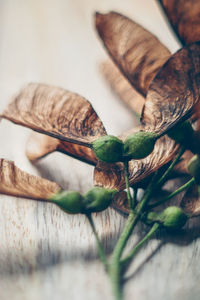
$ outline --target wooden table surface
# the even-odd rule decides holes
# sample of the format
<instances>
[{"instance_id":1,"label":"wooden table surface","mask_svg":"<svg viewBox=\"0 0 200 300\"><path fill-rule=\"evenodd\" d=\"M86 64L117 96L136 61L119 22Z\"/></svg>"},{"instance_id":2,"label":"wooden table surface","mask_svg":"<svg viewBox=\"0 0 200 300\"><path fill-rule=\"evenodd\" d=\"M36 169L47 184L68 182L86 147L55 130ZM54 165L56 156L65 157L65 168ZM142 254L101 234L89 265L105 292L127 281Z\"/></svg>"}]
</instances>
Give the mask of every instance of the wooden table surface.
<instances>
[{"instance_id":1,"label":"wooden table surface","mask_svg":"<svg viewBox=\"0 0 200 300\"><path fill-rule=\"evenodd\" d=\"M41 82L63 87L80 94L90 100L110 134L118 134L136 124L131 113L112 92L99 72L99 63L107 57L94 29L93 15L96 10L105 12L113 10L123 13L144 25L155 34L174 52L179 47L167 26L154 0L72 0L0 0L0 109L4 108L12 94L27 82ZM82 299L89 300L112 299L109 283L98 258L94 239L85 217L81 215L72 216L65 214L54 205L0 195L0 300L45 300ZM200 299L200 259L199 222L195 219L182 233L171 236L164 234L159 234L152 239L134 261L129 272L130 277L125 287L125 299L154 300L173 300ZM84 193L92 186L93 167L59 153L53 153L33 166L25 156L26 141L31 131L2 120L0 127L0 157L14 160L17 166L30 173L39 175L57 182L67 189L74 189ZM110 208L106 212L93 216L107 252L110 252L118 237L126 218ZM132 243L145 233L146 228L138 225Z\"/></svg>"}]
</instances>

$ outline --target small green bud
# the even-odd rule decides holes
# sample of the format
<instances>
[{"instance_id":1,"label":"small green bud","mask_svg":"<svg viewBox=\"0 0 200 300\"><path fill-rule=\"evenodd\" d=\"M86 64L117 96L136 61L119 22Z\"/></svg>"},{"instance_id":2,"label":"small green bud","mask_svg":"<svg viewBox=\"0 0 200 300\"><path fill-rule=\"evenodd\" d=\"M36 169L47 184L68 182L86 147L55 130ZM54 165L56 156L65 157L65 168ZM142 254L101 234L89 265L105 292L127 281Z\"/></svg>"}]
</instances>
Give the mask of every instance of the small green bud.
<instances>
[{"instance_id":1,"label":"small green bud","mask_svg":"<svg viewBox=\"0 0 200 300\"><path fill-rule=\"evenodd\" d=\"M83 198L80 193L79 193L75 191L62 191L58 193L53 195L50 199L51 201L57 205L66 212L70 214L77 214L82 212L83 208Z\"/></svg>"},{"instance_id":2,"label":"small green bud","mask_svg":"<svg viewBox=\"0 0 200 300\"><path fill-rule=\"evenodd\" d=\"M109 189L99 187L95 187L90 190L84 195L84 204L86 212L99 212L105 210L111 203L114 197L114 196L117 192L117 190Z\"/></svg>"},{"instance_id":3,"label":"small green bud","mask_svg":"<svg viewBox=\"0 0 200 300\"><path fill-rule=\"evenodd\" d=\"M187 168L188 168L188 172L194 177L197 184L200 184L200 157L198 155L194 155L190 161L189 162Z\"/></svg>"},{"instance_id":4,"label":"small green bud","mask_svg":"<svg viewBox=\"0 0 200 300\"><path fill-rule=\"evenodd\" d=\"M124 157L130 160L131 159L140 159L144 158L150 154L153 151L156 140L157 135L154 133L150 132L146 132L140 131L142 132L138 132L131 135L125 140L124 145Z\"/></svg>"},{"instance_id":5,"label":"small green bud","mask_svg":"<svg viewBox=\"0 0 200 300\"><path fill-rule=\"evenodd\" d=\"M183 212L181 208L175 206L171 206L167 208L161 213L159 218L160 222L165 228L174 230L179 229L184 226L188 219L188 216Z\"/></svg>"},{"instance_id":6,"label":"small green bud","mask_svg":"<svg viewBox=\"0 0 200 300\"><path fill-rule=\"evenodd\" d=\"M113 163L117 162L122 161L123 146L123 142L119 139L117 137L109 135L108 135L101 137L92 143L92 148L96 156L99 160L104 162Z\"/></svg>"},{"instance_id":7,"label":"small green bud","mask_svg":"<svg viewBox=\"0 0 200 300\"><path fill-rule=\"evenodd\" d=\"M159 214L155 212L151 211L153 212L147 212L142 215L142 221L148 225L151 225L156 222L159 221Z\"/></svg>"}]
</instances>

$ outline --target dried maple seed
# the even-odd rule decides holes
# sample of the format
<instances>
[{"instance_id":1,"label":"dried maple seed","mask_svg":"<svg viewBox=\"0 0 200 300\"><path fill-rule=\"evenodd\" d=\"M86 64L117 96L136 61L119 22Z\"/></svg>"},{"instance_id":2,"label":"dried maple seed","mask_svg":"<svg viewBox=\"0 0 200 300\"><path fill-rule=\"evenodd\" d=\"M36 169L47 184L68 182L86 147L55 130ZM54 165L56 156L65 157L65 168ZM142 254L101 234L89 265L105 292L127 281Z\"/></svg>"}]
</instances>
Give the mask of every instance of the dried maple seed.
<instances>
[{"instance_id":1,"label":"dried maple seed","mask_svg":"<svg viewBox=\"0 0 200 300\"><path fill-rule=\"evenodd\" d=\"M18 94L14 96L11 102L3 112L0 117L7 119L15 123L29 128L37 132L50 136L44 138L43 135L34 135L34 136L27 152L28 156L32 160L38 159L54 151L59 151L67 154L96 166L97 160L93 152L90 148L93 141L106 134L106 131L103 124L89 102L81 96L75 93L56 87L43 84L34 83L30 83L20 90Z\"/></svg>"},{"instance_id":2,"label":"dried maple seed","mask_svg":"<svg viewBox=\"0 0 200 300\"><path fill-rule=\"evenodd\" d=\"M90 190L84 195L84 207L85 205L86 212L99 212L105 210L111 203L114 197L114 196L117 192L117 191L113 189L108 189L99 187L95 187Z\"/></svg>"},{"instance_id":3,"label":"dried maple seed","mask_svg":"<svg viewBox=\"0 0 200 300\"><path fill-rule=\"evenodd\" d=\"M144 158L150 154L153 151L157 136L155 133L149 132L142 132L142 131L133 134L129 136L128 137L125 141L124 144L124 156L125 158L130 160L133 159L140 159Z\"/></svg>"},{"instance_id":4,"label":"dried maple seed","mask_svg":"<svg viewBox=\"0 0 200 300\"><path fill-rule=\"evenodd\" d=\"M189 217L185 214L181 208L175 206L171 206L167 208L160 214L159 220L162 225L163 226L168 229L179 229L183 227L187 221Z\"/></svg>"},{"instance_id":5,"label":"dried maple seed","mask_svg":"<svg viewBox=\"0 0 200 300\"><path fill-rule=\"evenodd\" d=\"M122 161L123 146L123 142L121 140L114 136L110 135L106 135L106 136L101 137L92 143L92 148L95 154L99 160L105 162L109 163L113 163L117 162Z\"/></svg>"},{"instance_id":6,"label":"dried maple seed","mask_svg":"<svg viewBox=\"0 0 200 300\"><path fill-rule=\"evenodd\" d=\"M160 42L157 38L141 26L128 18L116 12L111 12L106 14L96 13L96 27L99 35L108 53L112 59L119 68L121 72L129 81L132 85L141 95L146 96L150 84L157 72L170 56L169 50L163 45Z\"/></svg>"},{"instance_id":7,"label":"dried maple seed","mask_svg":"<svg viewBox=\"0 0 200 300\"><path fill-rule=\"evenodd\" d=\"M188 172L194 177L197 184L200 184L200 159L199 155L194 155L190 161L189 160L188 167Z\"/></svg>"},{"instance_id":8,"label":"dried maple seed","mask_svg":"<svg viewBox=\"0 0 200 300\"><path fill-rule=\"evenodd\" d=\"M62 191L58 193L53 195L50 199L51 201L57 205L66 212L70 214L77 214L82 212L83 208L83 198L80 193L79 193L75 191Z\"/></svg>"}]
</instances>

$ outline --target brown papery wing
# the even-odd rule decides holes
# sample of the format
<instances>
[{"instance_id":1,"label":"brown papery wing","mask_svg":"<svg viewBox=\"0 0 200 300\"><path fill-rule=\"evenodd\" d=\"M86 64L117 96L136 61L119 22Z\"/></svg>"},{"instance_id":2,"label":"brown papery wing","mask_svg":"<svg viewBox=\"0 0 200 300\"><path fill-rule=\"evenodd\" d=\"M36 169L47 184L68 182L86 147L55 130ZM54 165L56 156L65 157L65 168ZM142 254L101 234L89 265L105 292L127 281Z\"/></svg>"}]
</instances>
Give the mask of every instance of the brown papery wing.
<instances>
[{"instance_id":1,"label":"brown papery wing","mask_svg":"<svg viewBox=\"0 0 200 300\"><path fill-rule=\"evenodd\" d=\"M35 132L33 132L30 136L28 140L26 150L26 154L29 160L33 162L44 157L45 156L55 151L58 151L73 157L89 164L96 165L97 161L97 159L95 155L91 149L82 145L75 144L73 143L61 141L55 138L42 134Z\"/></svg>"},{"instance_id":2,"label":"brown papery wing","mask_svg":"<svg viewBox=\"0 0 200 300\"><path fill-rule=\"evenodd\" d=\"M196 185L191 187L187 190L187 191L182 200L180 204L181 207L184 211L186 213L193 216L197 216L200 215L200 198L198 190L198 186Z\"/></svg>"},{"instance_id":3,"label":"brown papery wing","mask_svg":"<svg viewBox=\"0 0 200 300\"><path fill-rule=\"evenodd\" d=\"M145 100L145 99L141 94L136 91L127 79L128 78L125 78L117 67L113 62L109 60L101 64L101 70L106 80L110 85L112 89L119 97L132 111L138 115L141 115L142 110Z\"/></svg>"},{"instance_id":4,"label":"brown papery wing","mask_svg":"<svg viewBox=\"0 0 200 300\"><path fill-rule=\"evenodd\" d=\"M111 12L107 14L96 13L96 27L105 47L113 60L135 89L145 97L149 86L156 73L168 58L169 58L170 54L169 50L153 35L138 24L126 17L116 12Z\"/></svg>"},{"instance_id":5,"label":"brown papery wing","mask_svg":"<svg viewBox=\"0 0 200 300\"><path fill-rule=\"evenodd\" d=\"M42 84L31 83L25 87L15 96L12 101L0 116L20 125L25 126L41 133L43 133L63 141L70 142L90 147L91 142L101 136L106 134L105 128L90 103L82 97L76 94L63 89Z\"/></svg>"},{"instance_id":6,"label":"brown papery wing","mask_svg":"<svg viewBox=\"0 0 200 300\"><path fill-rule=\"evenodd\" d=\"M176 154L177 154L179 147L175 142L166 136L162 136L156 143L153 151L150 155L143 159L139 160L131 160L129 163L129 179L130 185L137 185L141 183L145 179L161 167L173 159ZM125 188L124 172L124 168L122 163L111 164L107 164L102 162L98 162L94 172L94 184L97 186L103 186L107 188L114 188L122 192ZM127 208L126 197L122 197L122 199L120 194L113 204L114 207L124 212L127 212ZM134 132L130 131L126 133L120 138L124 139L129 134Z\"/></svg>"},{"instance_id":7,"label":"brown papery wing","mask_svg":"<svg viewBox=\"0 0 200 300\"><path fill-rule=\"evenodd\" d=\"M57 192L61 189L58 184L42 178L40 177L34 176L27 173L15 166L14 162L4 159L0 159L0 193L14 196L34 199L39 200L48 200L53 194Z\"/></svg>"},{"instance_id":8,"label":"brown papery wing","mask_svg":"<svg viewBox=\"0 0 200 300\"><path fill-rule=\"evenodd\" d=\"M183 45L191 43L200 40L200 1L198 0L159 0L167 16L171 23L172 27L180 40L183 44Z\"/></svg>"},{"instance_id":9,"label":"brown papery wing","mask_svg":"<svg viewBox=\"0 0 200 300\"><path fill-rule=\"evenodd\" d=\"M145 128L144 130L153 131L161 135L167 132L171 128L179 122L189 118L196 105L198 104L200 92L200 41L183 48L170 57L161 70L156 75L149 88L141 119L141 121Z\"/></svg>"}]
</instances>

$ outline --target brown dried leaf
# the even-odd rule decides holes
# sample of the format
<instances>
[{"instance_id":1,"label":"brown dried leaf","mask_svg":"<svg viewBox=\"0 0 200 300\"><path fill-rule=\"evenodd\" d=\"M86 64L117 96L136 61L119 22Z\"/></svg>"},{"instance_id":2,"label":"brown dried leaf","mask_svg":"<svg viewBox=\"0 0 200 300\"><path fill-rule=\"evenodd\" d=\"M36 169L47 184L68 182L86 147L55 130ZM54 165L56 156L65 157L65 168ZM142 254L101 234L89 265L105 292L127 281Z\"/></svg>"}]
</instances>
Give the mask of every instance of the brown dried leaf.
<instances>
[{"instance_id":1,"label":"brown dried leaf","mask_svg":"<svg viewBox=\"0 0 200 300\"><path fill-rule=\"evenodd\" d=\"M185 119L189 118L192 111L199 100L200 90L200 41L183 48L170 57L170 58L163 67L157 74L151 84L148 92L142 115L141 122L145 126L145 130L153 131L158 133L163 134L180 121L184 121Z\"/></svg>"},{"instance_id":2,"label":"brown dried leaf","mask_svg":"<svg viewBox=\"0 0 200 300\"><path fill-rule=\"evenodd\" d=\"M20 125L25 126L41 133L43 133L63 141L79 144L86 146L90 146L91 142L101 136L106 134L104 126L89 102L81 96L63 89L42 84L31 83L24 88L14 97L12 101L0 116Z\"/></svg>"},{"instance_id":3,"label":"brown dried leaf","mask_svg":"<svg viewBox=\"0 0 200 300\"><path fill-rule=\"evenodd\" d=\"M75 144L68 142L64 142L46 135L35 132L33 132L29 138L27 145L26 154L30 161L35 161L55 151L58 151L71 156L87 163L94 165L96 165L97 161L97 159L95 155L91 149L87 147L81 145Z\"/></svg>"},{"instance_id":4,"label":"brown dried leaf","mask_svg":"<svg viewBox=\"0 0 200 300\"><path fill-rule=\"evenodd\" d=\"M145 99L141 94L137 92L129 82L122 74L113 62L109 60L108 60L102 64L101 69L102 72L106 80L114 91L127 106L134 112L139 115L141 114Z\"/></svg>"},{"instance_id":5,"label":"brown dried leaf","mask_svg":"<svg viewBox=\"0 0 200 300\"><path fill-rule=\"evenodd\" d=\"M200 40L200 1L198 0L186 0L188 1L182 0L159 0L166 14L170 21L175 32L183 44L188 44Z\"/></svg>"},{"instance_id":6,"label":"brown dried leaf","mask_svg":"<svg viewBox=\"0 0 200 300\"><path fill-rule=\"evenodd\" d=\"M0 193L8 195L17 196L34 199L41 200L46 200L55 193L59 191L60 189L59 185L54 182L44 179L40 177L34 176L27 173L15 166L14 162L4 159L0 159Z\"/></svg>"},{"instance_id":7,"label":"brown dried leaf","mask_svg":"<svg viewBox=\"0 0 200 300\"><path fill-rule=\"evenodd\" d=\"M200 196L198 192L198 186L196 185L191 187L187 190L187 191L182 200L180 204L181 208L185 211L184 212L189 214L193 216L195 216L200 215Z\"/></svg>"},{"instance_id":8,"label":"brown dried leaf","mask_svg":"<svg viewBox=\"0 0 200 300\"><path fill-rule=\"evenodd\" d=\"M156 73L168 58L169 58L170 54L169 50L153 35L141 26L122 15L115 12L111 12L107 14L96 13L96 27L105 47L113 60L122 72L127 78L136 90L144 96L146 95L149 86Z\"/></svg>"}]
</instances>

